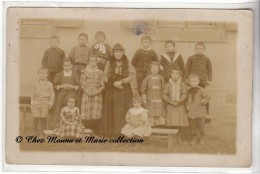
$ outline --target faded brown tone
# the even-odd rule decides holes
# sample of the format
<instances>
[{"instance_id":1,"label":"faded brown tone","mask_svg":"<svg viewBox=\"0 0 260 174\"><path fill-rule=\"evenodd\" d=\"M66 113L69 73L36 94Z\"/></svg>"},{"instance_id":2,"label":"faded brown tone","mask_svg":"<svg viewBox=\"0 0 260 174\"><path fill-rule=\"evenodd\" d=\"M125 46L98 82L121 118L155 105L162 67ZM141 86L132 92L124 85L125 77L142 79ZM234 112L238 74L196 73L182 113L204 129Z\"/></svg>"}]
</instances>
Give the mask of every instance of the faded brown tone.
<instances>
[{"instance_id":1,"label":"faded brown tone","mask_svg":"<svg viewBox=\"0 0 260 174\"><path fill-rule=\"evenodd\" d=\"M157 9L153 10L115 9L24 9L9 9L8 16L8 25L7 41L10 46L7 50L7 68L8 74L7 81L7 103L13 102L7 108L7 137L6 141L8 162L18 164L79 164L102 165L140 165L163 166L231 166L236 167L250 165L251 147L251 100L250 96L252 79L251 71L244 71L251 68L252 30L243 26L252 26L252 17L250 11L187 10L175 10ZM165 53L164 46L165 41L171 39L176 41L176 50L181 53L186 63L189 56L194 55L194 46L197 41L204 41L206 45L206 55L211 59L213 67L213 80L208 89L211 96L211 115L218 118L208 126L208 146L186 147L178 146L175 152L166 152L165 140L157 141L152 139L145 149L126 154L122 152L131 152L116 146L109 146L104 148L112 152L113 160L107 161L105 157L106 152L101 153L97 156L88 150L82 150L80 155L75 148L61 145L54 147L38 145L37 152L29 155L33 157L28 160L28 151L32 147L22 144L19 151L19 145L13 141L19 132L19 126L18 96L29 96L31 85L37 78L37 70L41 63L43 52L48 46L48 38L52 35L58 35L61 39L60 47L64 50L67 57L73 46L77 45L77 35L82 32L87 32L89 36L89 48L94 42L95 31L103 30L106 34L106 42L112 45L117 42L121 42L125 46L127 56L131 59L134 53L140 46L140 36L134 32L134 21L140 18L147 26L146 30L151 36L154 41L152 46L158 55ZM69 152L62 152L62 160L54 157L54 153L48 150L60 151L57 149L69 150ZM26 18L32 10L36 13L33 20ZM92 146L94 153L105 147ZM52 18L48 15L59 12L59 16ZM28 114L27 131L31 124ZM85 157L93 154L92 161ZM162 158L154 164L153 160L160 157ZM37 158L35 154L41 154L43 158ZM81 154L83 159L76 161ZM223 154L236 154L232 156ZM176 157L172 160L172 154ZM73 21L71 16L76 17ZM19 68L19 71L14 70Z\"/></svg>"}]
</instances>

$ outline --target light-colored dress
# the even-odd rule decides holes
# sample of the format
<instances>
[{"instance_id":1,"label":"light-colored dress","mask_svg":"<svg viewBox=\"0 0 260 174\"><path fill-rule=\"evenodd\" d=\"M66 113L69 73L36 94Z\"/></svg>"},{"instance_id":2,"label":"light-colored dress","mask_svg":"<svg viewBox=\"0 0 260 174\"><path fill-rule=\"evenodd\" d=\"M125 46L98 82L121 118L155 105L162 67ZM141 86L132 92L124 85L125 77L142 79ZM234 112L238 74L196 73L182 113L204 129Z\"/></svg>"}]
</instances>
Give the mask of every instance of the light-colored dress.
<instances>
[{"instance_id":1,"label":"light-colored dress","mask_svg":"<svg viewBox=\"0 0 260 174\"><path fill-rule=\"evenodd\" d=\"M70 108L67 106L63 108L62 109L60 115L61 116L61 120L58 128L55 129L55 135L62 137L70 137L81 138L83 135L84 130L84 126L82 125L80 116L79 111L80 110L76 107Z\"/></svg>"},{"instance_id":2,"label":"light-colored dress","mask_svg":"<svg viewBox=\"0 0 260 174\"><path fill-rule=\"evenodd\" d=\"M82 97L81 106L81 111L82 119L89 120L96 120L101 118L102 116L102 93L97 94L96 96L90 97L84 92ZM100 90L100 88L104 89L103 74L103 72L97 68L94 68L94 69L89 66L88 66L81 72L83 72L80 79L80 82L82 86L85 90L96 91L96 90Z\"/></svg>"},{"instance_id":3,"label":"light-colored dress","mask_svg":"<svg viewBox=\"0 0 260 174\"><path fill-rule=\"evenodd\" d=\"M147 98L147 105L149 120L151 126L158 125L165 125L165 110L163 104L163 100L162 95L163 97L164 83L164 79L162 76L158 75L156 76L148 75L143 81L141 90L142 96L147 96L144 98Z\"/></svg>"},{"instance_id":4,"label":"light-colored dress","mask_svg":"<svg viewBox=\"0 0 260 174\"><path fill-rule=\"evenodd\" d=\"M163 97L167 104L166 105L166 126L189 126L187 114L185 108L185 103L184 103L187 97L187 92L185 83L180 79L175 82L171 79L169 79L169 81L165 86ZM173 105L169 102L171 101L177 101L179 104L176 106Z\"/></svg>"},{"instance_id":5,"label":"light-colored dress","mask_svg":"<svg viewBox=\"0 0 260 174\"><path fill-rule=\"evenodd\" d=\"M148 120L148 111L141 107L139 109L133 108L129 109L129 110L126 115L126 118L127 124L122 128L121 133L129 137L138 136L143 137L147 137L151 135L151 127Z\"/></svg>"}]
</instances>

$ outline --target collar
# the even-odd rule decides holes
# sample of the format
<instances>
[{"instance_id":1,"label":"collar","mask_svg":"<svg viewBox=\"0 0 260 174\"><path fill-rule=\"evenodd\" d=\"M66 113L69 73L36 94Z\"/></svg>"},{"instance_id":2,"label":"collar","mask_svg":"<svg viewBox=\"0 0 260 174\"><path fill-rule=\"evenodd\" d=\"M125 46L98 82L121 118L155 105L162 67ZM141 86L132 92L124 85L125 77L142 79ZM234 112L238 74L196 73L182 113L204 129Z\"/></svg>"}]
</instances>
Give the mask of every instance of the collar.
<instances>
[{"instance_id":1,"label":"collar","mask_svg":"<svg viewBox=\"0 0 260 174\"><path fill-rule=\"evenodd\" d=\"M180 77L175 83L170 77L169 82L172 86L173 86L177 84L180 84L182 80Z\"/></svg>"},{"instance_id":2,"label":"collar","mask_svg":"<svg viewBox=\"0 0 260 174\"><path fill-rule=\"evenodd\" d=\"M71 76L73 71L72 70L68 72L67 73L64 69L63 71L63 75L66 76Z\"/></svg>"},{"instance_id":3,"label":"collar","mask_svg":"<svg viewBox=\"0 0 260 174\"><path fill-rule=\"evenodd\" d=\"M79 45L79 47L86 48L88 46L84 45Z\"/></svg>"},{"instance_id":4,"label":"collar","mask_svg":"<svg viewBox=\"0 0 260 174\"><path fill-rule=\"evenodd\" d=\"M167 60L170 62L171 62L171 59L169 53L166 53L161 56L164 56L166 59ZM179 57L180 53L176 52L173 53L175 53L173 58L173 62Z\"/></svg>"},{"instance_id":5,"label":"collar","mask_svg":"<svg viewBox=\"0 0 260 174\"><path fill-rule=\"evenodd\" d=\"M151 50L151 47L150 47L146 49L142 47L143 50L147 51Z\"/></svg>"}]
</instances>

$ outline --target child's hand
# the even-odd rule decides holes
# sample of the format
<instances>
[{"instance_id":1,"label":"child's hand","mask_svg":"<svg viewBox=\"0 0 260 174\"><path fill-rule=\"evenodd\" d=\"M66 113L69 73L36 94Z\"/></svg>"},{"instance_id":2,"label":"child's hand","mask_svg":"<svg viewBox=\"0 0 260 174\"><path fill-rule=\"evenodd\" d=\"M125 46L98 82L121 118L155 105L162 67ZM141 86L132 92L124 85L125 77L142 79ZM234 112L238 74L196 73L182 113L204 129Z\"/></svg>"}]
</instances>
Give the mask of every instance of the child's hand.
<instances>
[{"instance_id":1,"label":"child's hand","mask_svg":"<svg viewBox=\"0 0 260 174\"><path fill-rule=\"evenodd\" d=\"M188 111L190 110L190 106L188 104L186 107L187 112Z\"/></svg>"}]
</instances>

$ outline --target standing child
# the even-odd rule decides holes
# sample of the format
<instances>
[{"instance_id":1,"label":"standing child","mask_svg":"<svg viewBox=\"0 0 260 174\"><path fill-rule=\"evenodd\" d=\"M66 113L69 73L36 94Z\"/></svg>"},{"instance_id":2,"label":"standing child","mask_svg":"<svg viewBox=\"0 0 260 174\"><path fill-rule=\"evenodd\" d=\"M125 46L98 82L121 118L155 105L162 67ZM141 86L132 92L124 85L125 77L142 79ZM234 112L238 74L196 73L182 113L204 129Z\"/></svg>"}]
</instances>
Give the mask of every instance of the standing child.
<instances>
[{"instance_id":1,"label":"standing child","mask_svg":"<svg viewBox=\"0 0 260 174\"><path fill-rule=\"evenodd\" d=\"M179 128L179 132L177 135L177 142L181 144L182 144L182 139L184 132L184 128L188 126L188 121L187 114L185 108L185 101L187 97L186 85L185 84L182 80L182 76L181 71L177 68L173 68L171 72L171 77L168 82L165 86L163 97L166 102L166 126L172 126L177 127Z\"/></svg>"},{"instance_id":2,"label":"standing child","mask_svg":"<svg viewBox=\"0 0 260 174\"><path fill-rule=\"evenodd\" d=\"M171 40L169 40L165 42L166 54L165 52L162 56L161 54L160 64L160 68L162 72L164 78L167 83L170 77L171 79L172 69L175 67L177 67L180 71L183 77L185 74L185 68L183 59L180 53L176 52L175 49L175 42Z\"/></svg>"},{"instance_id":3,"label":"standing child","mask_svg":"<svg viewBox=\"0 0 260 174\"><path fill-rule=\"evenodd\" d=\"M47 49L44 53L42 61L42 65L43 67L47 67L49 71L48 76L48 80L51 82L53 82L53 79L56 73L61 71L62 67L63 60L65 57L65 52L61 49L58 47L60 43L60 41L59 37L55 36L52 36L49 40L50 48Z\"/></svg>"},{"instance_id":4,"label":"standing child","mask_svg":"<svg viewBox=\"0 0 260 174\"><path fill-rule=\"evenodd\" d=\"M136 71L136 76L138 88L139 94L140 92L142 83L145 77L150 74L150 65L152 61L157 61L158 63L158 57L154 50L152 50L151 46L151 42L152 40L150 36L144 35L141 40L141 44L142 48L137 50L135 53L131 63L135 67Z\"/></svg>"},{"instance_id":5,"label":"standing child","mask_svg":"<svg viewBox=\"0 0 260 174\"><path fill-rule=\"evenodd\" d=\"M143 81L141 90L142 96L144 100L144 105L146 105L148 109L149 121L151 126L160 125L165 125L165 112L163 104L162 98L164 87L164 80L162 76L158 75L159 69L159 63L157 62L152 62L150 65L151 71L151 75L148 75Z\"/></svg>"},{"instance_id":6,"label":"standing child","mask_svg":"<svg viewBox=\"0 0 260 174\"><path fill-rule=\"evenodd\" d=\"M54 105L53 116L50 121L50 126L52 129L56 127L56 126L59 122L59 118L60 112L63 107L64 101L68 95L78 96L77 92L79 89L79 78L77 74L73 71L72 70L72 66L73 66L70 59L64 59L63 66L63 68L64 70L56 74L54 80L54 88L57 92L56 91L56 95L57 93Z\"/></svg>"},{"instance_id":7,"label":"standing child","mask_svg":"<svg viewBox=\"0 0 260 174\"><path fill-rule=\"evenodd\" d=\"M84 121L84 125L89 128L93 130L95 133L99 133L98 125L102 116L102 92L105 88L104 85L103 76L103 72L97 68L97 57L93 55L89 58L89 62L87 67L82 71L82 74L80 80L81 85L83 92L81 107L81 112L82 118Z\"/></svg>"},{"instance_id":8,"label":"standing child","mask_svg":"<svg viewBox=\"0 0 260 174\"><path fill-rule=\"evenodd\" d=\"M102 31L98 31L95 36L96 42L91 48L91 54L93 54L97 56L98 64L98 68L103 71L104 71L106 64L107 63L110 56L112 56L112 49L110 45L105 43L104 43L106 38L105 33Z\"/></svg>"},{"instance_id":9,"label":"standing child","mask_svg":"<svg viewBox=\"0 0 260 174\"><path fill-rule=\"evenodd\" d=\"M72 48L70 52L69 57L71 60L73 64L73 69L80 77L81 72L86 66L88 61L89 55L89 48L87 46L88 39L88 35L85 33L80 33L78 37L78 41L79 45Z\"/></svg>"},{"instance_id":10,"label":"standing child","mask_svg":"<svg viewBox=\"0 0 260 174\"><path fill-rule=\"evenodd\" d=\"M142 107L141 106L142 99L141 98L137 96L132 98L133 106L133 108L130 108L127 113L125 119L126 117L126 125L122 128L121 132L122 134L127 136L128 137L138 136L139 137L147 137L151 135L151 127L148 120L148 111L146 110Z\"/></svg>"},{"instance_id":11,"label":"standing child","mask_svg":"<svg viewBox=\"0 0 260 174\"><path fill-rule=\"evenodd\" d=\"M84 128L84 127L81 122L81 117L79 111L79 110L76 106L75 108L76 98L72 96L68 96L66 100L66 105L65 107L61 109L60 116L60 122L59 127L54 130L55 134L56 135L61 137L80 138L83 136Z\"/></svg>"},{"instance_id":12,"label":"standing child","mask_svg":"<svg viewBox=\"0 0 260 174\"><path fill-rule=\"evenodd\" d=\"M209 81L213 80L212 79L212 69L211 60L206 56L204 54L206 46L205 45L203 42L198 42L197 44L196 42L195 48L196 54L188 58L188 60L186 66L186 77L187 79L190 74L197 74L199 77L200 81L199 86L203 88L206 88L207 85L209 85ZM209 115L209 103L206 104L207 115Z\"/></svg>"},{"instance_id":13,"label":"standing child","mask_svg":"<svg viewBox=\"0 0 260 174\"><path fill-rule=\"evenodd\" d=\"M189 77L189 83L191 87L188 91L188 97L186 109L188 112L188 116L191 129L191 131L193 138L191 142L191 144L195 144L195 143L199 142L202 144L204 143L205 131L204 133L205 120L207 113L205 106L209 101L210 99L209 95L207 95L205 89L199 86L198 86L200 82L199 76L195 74L191 74Z\"/></svg>"},{"instance_id":14,"label":"standing child","mask_svg":"<svg viewBox=\"0 0 260 174\"><path fill-rule=\"evenodd\" d=\"M39 81L38 79L38 81L34 83L33 88L31 99L31 109L33 116L33 130L35 135L37 133L38 123L40 122L41 131L40 134L43 135L42 131L45 129L47 116L49 112L49 111L52 107L54 102L55 96L52 83L47 80L48 73L48 69L43 67L38 70Z\"/></svg>"}]
</instances>

